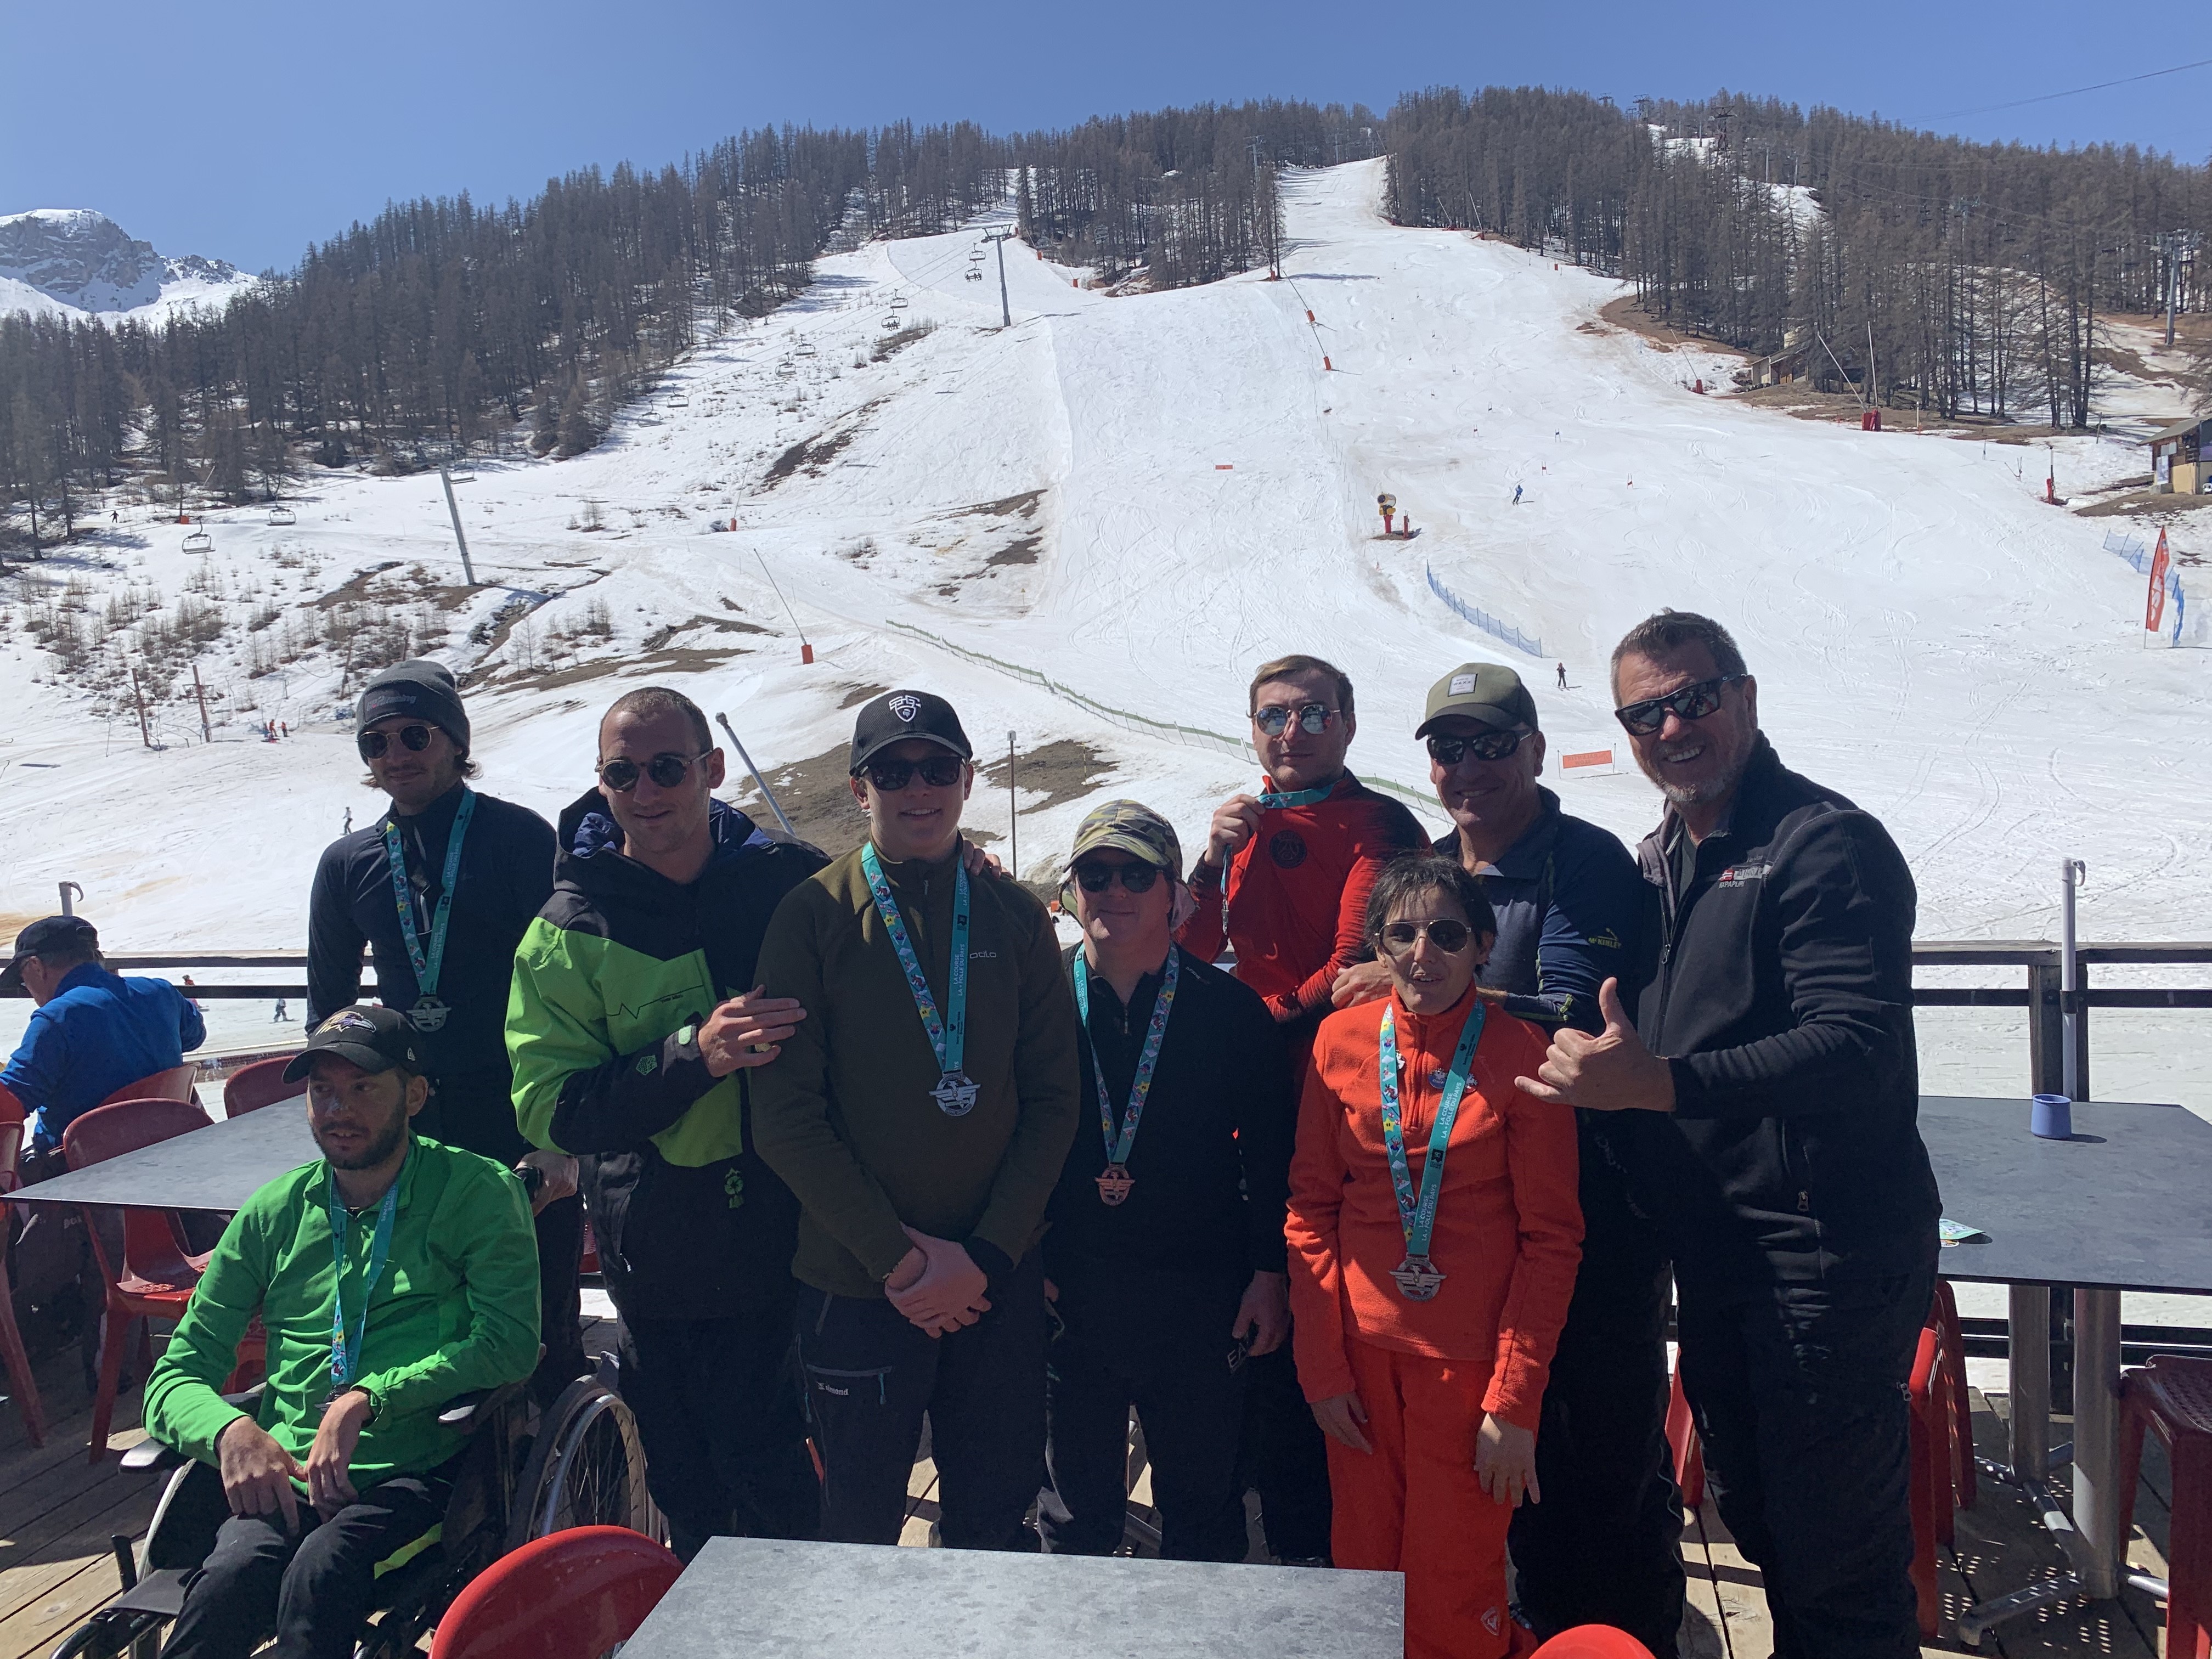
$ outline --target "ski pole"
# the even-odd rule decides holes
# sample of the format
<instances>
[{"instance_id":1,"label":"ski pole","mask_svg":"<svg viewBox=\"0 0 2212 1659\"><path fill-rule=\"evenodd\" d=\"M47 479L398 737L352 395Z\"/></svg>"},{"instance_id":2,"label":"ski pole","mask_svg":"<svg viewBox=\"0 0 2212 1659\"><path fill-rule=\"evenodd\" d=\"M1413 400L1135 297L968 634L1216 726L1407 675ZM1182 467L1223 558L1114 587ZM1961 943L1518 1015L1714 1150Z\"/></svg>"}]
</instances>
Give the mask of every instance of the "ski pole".
<instances>
[{"instance_id":1,"label":"ski pole","mask_svg":"<svg viewBox=\"0 0 2212 1659\"><path fill-rule=\"evenodd\" d=\"M778 803L762 774L754 763L725 714L718 712L716 718L735 748L742 762L759 788L785 833L794 840L798 839L795 830Z\"/></svg>"}]
</instances>

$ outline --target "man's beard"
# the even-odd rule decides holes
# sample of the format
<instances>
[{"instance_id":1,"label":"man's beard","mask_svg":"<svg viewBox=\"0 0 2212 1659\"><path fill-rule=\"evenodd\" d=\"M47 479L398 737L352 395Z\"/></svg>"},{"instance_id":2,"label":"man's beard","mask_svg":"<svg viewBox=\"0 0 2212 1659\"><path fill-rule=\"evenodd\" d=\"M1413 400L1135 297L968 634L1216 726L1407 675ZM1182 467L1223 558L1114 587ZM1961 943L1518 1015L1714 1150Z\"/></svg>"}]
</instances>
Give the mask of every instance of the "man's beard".
<instances>
[{"instance_id":1,"label":"man's beard","mask_svg":"<svg viewBox=\"0 0 2212 1659\"><path fill-rule=\"evenodd\" d=\"M1638 756L1639 764L1666 799L1677 807L1723 798L1735 787L1750 758L1747 752L1717 775L1690 784L1664 780L1654 768L1673 757L1663 754L1655 757L1651 764L1644 764Z\"/></svg>"},{"instance_id":2,"label":"man's beard","mask_svg":"<svg viewBox=\"0 0 2212 1659\"><path fill-rule=\"evenodd\" d=\"M325 1145L320 1131L316 1132L316 1139L326 1161L332 1168L349 1171L373 1168L387 1159L399 1148L408 1133L409 1118L403 1110L359 1152L341 1156Z\"/></svg>"}]
</instances>

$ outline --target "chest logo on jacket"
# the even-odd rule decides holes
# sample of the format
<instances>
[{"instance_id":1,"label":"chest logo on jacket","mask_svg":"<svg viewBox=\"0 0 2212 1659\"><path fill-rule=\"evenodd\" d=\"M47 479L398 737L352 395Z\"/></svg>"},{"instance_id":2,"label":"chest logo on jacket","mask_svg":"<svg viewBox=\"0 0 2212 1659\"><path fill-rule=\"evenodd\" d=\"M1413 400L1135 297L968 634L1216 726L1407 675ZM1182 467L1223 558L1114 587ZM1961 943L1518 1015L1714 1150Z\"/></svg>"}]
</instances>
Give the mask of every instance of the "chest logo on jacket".
<instances>
[{"instance_id":1,"label":"chest logo on jacket","mask_svg":"<svg viewBox=\"0 0 2212 1659\"><path fill-rule=\"evenodd\" d=\"M1276 832L1269 840L1268 851L1272 860L1279 867L1286 869L1297 867L1304 863L1308 854L1308 848L1302 836L1295 830L1285 830Z\"/></svg>"},{"instance_id":2,"label":"chest logo on jacket","mask_svg":"<svg viewBox=\"0 0 2212 1659\"><path fill-rule=\"evenodd\" d=\"M1723 871L1716 880L1717 885L1738 885L1763 879L1771 872L1771 864L1746 864L1729 867Z\"/></svg>"}]
</instances>

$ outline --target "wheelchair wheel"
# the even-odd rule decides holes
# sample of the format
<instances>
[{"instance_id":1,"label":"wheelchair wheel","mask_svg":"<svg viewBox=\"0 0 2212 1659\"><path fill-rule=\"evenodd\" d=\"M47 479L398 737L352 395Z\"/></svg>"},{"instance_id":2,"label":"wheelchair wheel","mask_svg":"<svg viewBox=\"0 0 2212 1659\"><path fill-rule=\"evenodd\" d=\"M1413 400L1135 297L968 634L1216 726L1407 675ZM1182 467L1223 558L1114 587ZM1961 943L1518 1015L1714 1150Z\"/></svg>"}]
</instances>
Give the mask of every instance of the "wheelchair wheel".
<instances>
[{"instance_id":1,"label":"wheelchair wheel","mask_svg":"<svg viewBox=\"0 0 2212 1659\"><path fill-rule=\"evenodd\" d=\"M645 1483L645 1460L633 1415L620 1397L599 1379L586 1377L572 1383L544 1414L511 1510L507 1548L570 1528L591 1525L620 1525L652 1534L658 1525Z\"/></svg>"}]
</instances>

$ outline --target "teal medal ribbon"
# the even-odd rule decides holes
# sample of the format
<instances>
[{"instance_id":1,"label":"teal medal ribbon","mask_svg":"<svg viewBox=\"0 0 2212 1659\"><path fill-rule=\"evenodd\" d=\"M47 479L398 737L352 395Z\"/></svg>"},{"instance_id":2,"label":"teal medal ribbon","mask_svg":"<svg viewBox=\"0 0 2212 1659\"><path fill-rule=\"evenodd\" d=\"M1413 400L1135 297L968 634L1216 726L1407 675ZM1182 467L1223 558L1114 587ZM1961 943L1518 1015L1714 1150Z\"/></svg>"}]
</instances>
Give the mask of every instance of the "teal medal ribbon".
<instances>
[{"instance_id":1,"label":"teal medal ribbon","mask_svg":"<svg viewBox=\"0 0 2212 1659\"><path fill-rule=\"evenodd\" d=\"M1111 1207L1125 1202L1134 1183L1127 1165L1171 1012L1179 978L1179 951L1171 945L1168 952L1163 983L1156 999L1118 1134L1101 1064L1090 1034L1089 969L1079 951L1073 978L1085 1044L1091 1050L1107 1161L1106 1171L1096 1178L1102 1202Z\"/></svg>"},{"instance_id":2,"label":"teal medal ribbon","mask_svg":"<svg viewBox=\"0 0 2212 1659\"><path fill-rule=\"evenodd\" d=\"M897 954L941 1073L939 1083L928 1092L941 1111L950 1117L965 1116L976 1104L980 1088L961 1069L963 1058L971 913L969 881L964 865L957 860L946 1010L941 1016L872 842L862 848L861 863L877 909Z\"/></svg>"},{"instance_id":3,"label":"teal medal ribbon","mask_svg":"<svg viewBox=\"0 0 2212 1659\"><path fill-rule=\"evenodd\" d=\"M1328 799L1341 779L1341 774L1338 778L1319 786L1293 792L1262 791L1256 799L1263 811L1311 805ZM1229 863L1224 861L1222 875L1222 909L1224 939L1227 939L1230 908L1228 890Z\"/></svg>"},{"instance_id":4,"label":"teal medal ribbon","mask_svg":"<svg viewBox=\"0 0 2212 1659\"><path fill-rule=\"evenodd\" d=\"M408 881L404 851L396 817L386 818L384 827L384 843L396 902L400 930L419 991L418 1000L405 1012L410 1024L420 1033L440 1030L451 1011L448 1005L435 996L447 936L451 907L466 835L477 796L465 787L449 835L440 896L433 916L428 950L422 945L416 925L414 898Z\"/></svg>"},{"instance_id":5,"label":"teal medal ribbon","mask_svg":"<svg viewBox=\"0 0 2212 1659\"><path fill-rule=\"evenodd\" d=\"M1406 1241L1406 1257L1391 1276L1407 1300L1430 1301L1446 1277L1435 1267L1429 1253L1443 1176L1449 1139L1469 1080L1472 1060L1486 1020L1486 1006L1477 1000L1469 1013L1442 1088L1442 1097L1429 1142L1418 1200L1411 1179L1400 1108L1399 1057L1395 1043L1395 996L1382 1016L1379 1042L1381 1113L1385 1148Z\"/></svg>"},{"instance_id":6,"label":"teal medal ribbon","mask_svg":"<svg viewBox=\"0 0 2212 1659\"><path fill-rule=\"evenodd\" d=\"M333 1310L331 1370L332 1398L352 1385L357 1372L366 1335L369 1304L386 1267L395 1217L399 1175L396 1174L381 1200L371 1243L369 1261L364 1275L360 1317L349 1338L344 1314L343 1285L351 1218L338 1196L334 1170L330 1177L327 1199L334 1261Z\"/></svg>"}]
</instances>

